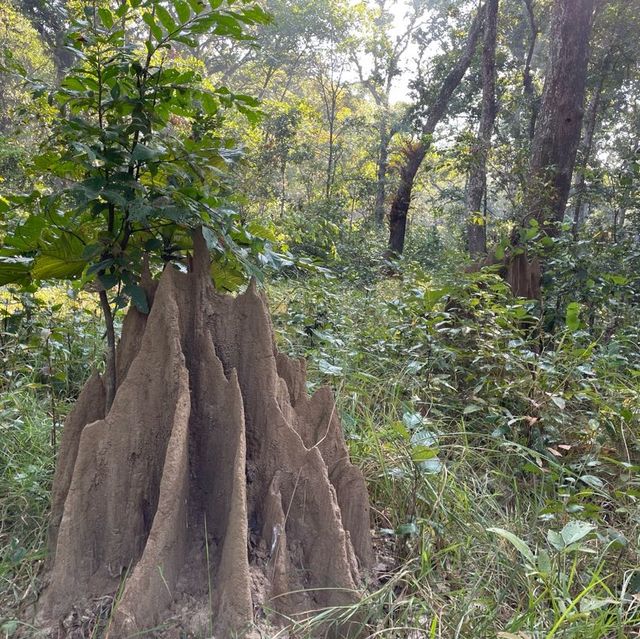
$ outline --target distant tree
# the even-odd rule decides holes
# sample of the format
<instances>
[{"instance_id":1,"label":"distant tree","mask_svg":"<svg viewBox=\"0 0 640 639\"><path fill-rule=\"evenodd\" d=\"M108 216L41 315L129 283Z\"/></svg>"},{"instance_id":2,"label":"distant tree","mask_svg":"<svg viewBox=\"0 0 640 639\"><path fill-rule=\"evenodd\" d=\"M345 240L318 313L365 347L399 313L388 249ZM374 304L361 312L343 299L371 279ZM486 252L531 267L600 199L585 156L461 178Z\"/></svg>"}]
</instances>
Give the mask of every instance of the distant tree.
<instances>
[{"instance_id":1,"label":"distant tree","mask_svg":"<svg viewBox=\"0 0 640 639\"><path fill-rule=\"evenodd\" d=\"M473 59L483 27L485 13L484 4L476 13L468 32L466 40L462 46L459 55L440 83L435 86L429 86L426 99L420 105L421 116L417 122L418 139L405 145L399 171L399 183L391 205L389 217L389 236L388 249L390 254L399 255L403 252L406 232L407 219L415 178L431 144L436 127L446 115L450 99L459 85Z\"/></svg>"},{"instance_id":2,"label":"distant tree","mask_svg":"<svg viewBox=\"0 0 640 639\"><path fill-rule=\"evenodd\" d=\"M27 74L40 77L44 80L52 80L55 76L55 70L50 51L40 35L25 16L7 0L0 0L0 104L0 183L3 188L26 188L27 179L24 173L23 165L34 151L36 135L50 124L50 110L44 99L32 100L29 90L24 87L22 82L10 73L9 68L18 64Z\"/></svg>"},{"instance_id":3,"label":"distant tree","mask_svg":"<svg viewBox=\"0 0 640 639\"><path fill-rule=\"evenodd\" d=\"M318 56L316 60L316 76L324 117L326 121L327 133L326 173L324 191L325 199L330 199L336 173L336 147L339 133L338 128L338 113L341 101L347 85L347 60L340 48L338 42L337 32Z\"/></svg>"},{"instance_id":4,"label":"distant tree","mask_svg":"<svg viewBox=\"0 0 640 639\"><path fill-rule=\"evenodd\" d=\"M394 80L402 73L404 58L416 32L423 26L423 20L429 8L427 0L407 3L404 7L405 11L402 29L394 35L394 17L389 8L389 0L376 0L362 4L354 22L354 32L349 42L352 60L357 70L361 84L375 101L378 138L378 146L376 162L376 194L374 218L378 225L382 225L384 221L386 203L389 157L389 147L393 137L399 130L390 102L390 98Z\"/></svg>"},{"instance_id":5,"label":"distant tree","mask_svg":"<svg viewBox=\"0 0 640 639\"><path fill-rule=\"evenodd\" d=\"M599 174L599 163L596 152L603 147L603 138L607 135L606 124L613 110L618 112L613 116L617 122L620 114L633 113L634 87L638 79L638 68L640 61L640 49L637 36L640 31L640 2L636 0L619 1L597 4L598 11L592 41L592 52L587 84L587 99L582 136L577 156L573 190L574 194L571 204L572 230L575 239L579 236L580 229L586 220L587 200L598 199L597 189L590 193L590 185L598 182L592 178ZM607 148L607 155L613 163L620 161L633 142L622 142L616 147L621 153L617 153L615 148ZM637 128L630 122L631 131Z\"/></svg>"},{"instance_id":6,"label":"distant tree","mask_svg":"<svg viewBox=\"0 0 640 639\"><path fill-rule=\"evenodd\" d=\"M486 167L497 110L496 93L496 52L499 0L487 0L485 7L486 14L485 21L482 60L482 82L483 88L481 114L477 137L472 148L471 169L468 177L466 199L468 222L467 232L469 253L473 259L487 253L487 218L481 212L483 197L487 197L487 172Z\"/></svg>"},{"instance_id":7,"label":"distant tree","mask_svg":"<svg viewBox=\"0 0 640 639\"><path fill-rule=\"evenodd\" d=\"M73 63L73 52L65 46L65 36L68 24L67 3L63 0L20 0L15 4L30 21L32 25L38 32L50 49L58 76L61 80L65 71Z\"/></svg>"}]
</instances>

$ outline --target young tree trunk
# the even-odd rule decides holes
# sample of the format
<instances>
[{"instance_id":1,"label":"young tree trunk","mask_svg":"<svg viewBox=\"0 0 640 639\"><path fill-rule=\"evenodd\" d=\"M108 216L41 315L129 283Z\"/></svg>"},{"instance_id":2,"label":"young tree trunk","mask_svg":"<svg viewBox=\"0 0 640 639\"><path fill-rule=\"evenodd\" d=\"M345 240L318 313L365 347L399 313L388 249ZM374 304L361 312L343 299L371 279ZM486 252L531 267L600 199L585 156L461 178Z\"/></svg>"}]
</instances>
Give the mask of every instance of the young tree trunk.
<instances>
[{"instance_id":1,"label":"young tree trunk","mask_svg":"<svg viewBox=\"0 0 640 639\"><path fill-rule=\"evenodd\" d=\"M306 394L304 362L284 356L276 351L266 304L253 285L240 297L217 295L210 281L208 253L202 235L197 235L193 271L184 274L168 265L157 284L146 285L151 307L148 317L131 308L125 320L118 350L118 387L111 409L105 412L105 380L95 374L88 382L67 421L54 478L50 535L51 558L48 584L38 604L38 625L63 631L55 636L80 636L73 621L91 614L92 601L114 598L107 637L152 636L147 630L176 617L180 633L231 638L253 623L254 610L271 609L288 616L325 607L350 605L356 600L361 571L372 566L368 499L363 476L350 462L330 390L323 388L310 397Z\"/></svg>"},{"instance_id":2,"label":"young tree trunk","mask_svg":"<svg viewBox=\"0 0 640 639\"><path fill-rule=\"evenodd\" d=\"M531 72L531 64L535 50L536 45L539 32L534 13L533 0L523 0L527 14L530 30L530 38L523 73L523 83L524 93L527 97L529 101L530 112L529 127L529 139L533 140L538 112L539 107L538 103L539 99L536 93Z\"/></svg>"},{"instance_id":3,"label":"young tree trunk","mask_svg":"<svg viewBox=\"0 0 640 639\"><path fill-rule=\"evenodd\" d=\"M495 92L496 82L496 49L499 0L487 0L485 7L486 12L483 49L482 72L483 91L481 115L477 139L472 149L472 167L469 175L467 187L468 245L469 253L473 259L478 258L486 253L487 223L486 217L482 224L474 218L485 217L480 214L483 198L486 194L487 174L486 167L497 110L497 105Z\"/></svg>"},{"instance_id":4,"label":"young tree trunk","mask_svg":"<svg viewBox=\"0 0 640 639\"><path fill-rule=\"evenodd\" d=\"M339 99L344 87L342 80L342 68L337 77L331 76L325 79L320 72L319 81L320 92L329 129L328 134L326 177L324 190L326 200L330 199L335 177L337 159L336 152L337 119Z\"/></svg>"},{"instance_id":5,"label":"young tree trunk","mask_svg":"<svg viewBox=\"0 0 640 639\"><path fill-rule=\"evenodd\" d=\"M624 228L626 216L626 208L616 208L614 212L612 234L612 238L615 243L617 243L623 238L624 234Z\"/></svg>"},{"instance_id":6,"label":"young tree trunk","mask_svg":"<svg viewBox=\"0 0 640 639\"><path fill-rule=\"evenodd\" d=\"M388 159L389 147L391 136L388 125L385 119L385 114L382 115L379 125L379 148L377 165L376 186L376 195L374 213L375 222L379 226L384 225L386 192L386 185L388 165Z\"/></svg>"},{"instance_id":7,"label":"young tree trunk","mask_svg":"<svg viewBox=\"0 0 640 639\"><path fill-rule=\"evenodd\" d=\"M388 252L390 256L399 255L403 252L405 239L408 211L410 206L413 187L416 175L425 156L431 144L433 134L437 125L445 115L452 95L459 85L467 70L474 55L484 20L484 6L476 14L468 35L466 43L458 60L446 76L428 113L426 122L421 132L421 140L406 151L404 162L400 169L400 181L391 206L389 218L389 235Z\"/></svg>"},{"instance_id":8,"label":"young tree trunk","mask_svg":"<svg viewBox=\"0 0 640 639\"><path fill-rule=\"evenodd\" d=\"M577 240L581 221L581 213L586 186L586 172L592 153L594 137L599 115L604 81L604 73L600 77L585 116L584 131L579 150L580 162L577 172L577 178L575 186L575 199L572 230L573 237Z\"/></svg>"},{"instance_id":9,"label":"young tree trunk","mask_svg":"<svg viewBox=\"0 0 640 639\"><path fill-rule=\"evenodd\" d=\"M554 0L550 44L550 56L540 112L537 119L531 154L529 174L525 194L525 212L523 224L526 228L530 219L535 219L546 233L554 236L558 231L558 224L563 218L570 189L574 165L581 132L587 68L589 56L589 44L595 0ZM516 296L535 298L540 297L540 265L538 260L529 261L525 247L520 246L518 228L512 236L512 256L507 265L506 278Z\"/></svg>"},{"instance_id":10,"label":"young tree trunk","mask_svg":"<svg viewBox=\"0 0 640 639\"><path fill-rule=\"evenodd\" d=\"M287 182L286 178L287 160L282 160L280 168L280 218L282 219L284 216L285 207L286 203L286 190Z\"/></svg>"},{"instance_id":11,"label":"young tree trunk","mask_svg":"<svg viewBox=\"0 0 640 639\"><path fill-rule=\"evenodd\" d=\"M117 377L116 342L113 313L111 309L106 291L100 290L99 295L101 307L105 322L107 343L104 381L105 385L105 408L107 412L110 409L114 399L117 385Z\"/></svg>"},{"instance_id":12,"label":"young tree trunk","mask_svg":"<svg viewBox=\"0 0 640 639\"><path fill-rule=\"evenodd\" d=\"M334 168L334 164L335 160L334 156L335 138L334 140L335 124L335 104L333 102L329 117L329 129L328 152L325 187L325 198L329 201L333 184Z\"/></svg>"}]
</instances>

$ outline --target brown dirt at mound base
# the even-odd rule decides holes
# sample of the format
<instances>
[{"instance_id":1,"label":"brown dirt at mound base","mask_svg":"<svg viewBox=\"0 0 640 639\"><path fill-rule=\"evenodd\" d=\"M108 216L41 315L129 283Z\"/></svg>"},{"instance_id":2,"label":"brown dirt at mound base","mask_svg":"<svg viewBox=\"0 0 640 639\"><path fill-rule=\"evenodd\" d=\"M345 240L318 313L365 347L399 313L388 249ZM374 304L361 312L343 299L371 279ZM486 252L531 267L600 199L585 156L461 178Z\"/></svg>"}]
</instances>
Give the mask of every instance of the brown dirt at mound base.
<instances>
[{"instance_id":1,"label":"brown dirt at mound base","mask_svg":"<svg viewBox=\"0 0 640 639\"><path fill-rule=\"evenodd\" d=\"M216 295L209 278L206 246L198 233L193 272L183 274L168 266L156 287L147 282L148 296L154 301L148 316L129 310L118 351L118 389L111 410L104 415L104 389L100 376L91 377L66 423L54 481L48 583L37 605L37 624L61 629L71 610L117 592L107 637L119 639L159 626L181 610L204 632L225 639L250 627L266 608L288 616L356 601L361 572L372 566L368 499L362 474L350 462L330 390L322 389L309 398L305 390L305 365L276 352L267 306L254 286L238 297Z\"/></svg>"}]
</instances>

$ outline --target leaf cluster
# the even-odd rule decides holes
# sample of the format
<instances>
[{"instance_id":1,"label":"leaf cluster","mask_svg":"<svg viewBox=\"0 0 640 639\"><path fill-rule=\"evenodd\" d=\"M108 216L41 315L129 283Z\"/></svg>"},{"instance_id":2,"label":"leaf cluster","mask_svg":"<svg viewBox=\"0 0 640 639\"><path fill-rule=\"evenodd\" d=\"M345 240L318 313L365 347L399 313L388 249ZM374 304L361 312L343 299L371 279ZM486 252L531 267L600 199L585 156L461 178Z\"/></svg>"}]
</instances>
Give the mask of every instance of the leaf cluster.
<instances>
[{"instance_id":1,"label":"leaf cluster","mask_svg":"<svg viewBox=\"0 0 640 639\"><path fill-rule=\"evenodd\" d=\"M124 305L129 297L144 311L146 304L138 282L145 259L157 264L186 261L193 229L204 226L210 247L220 258L241 265L248 262L248 255L260 242L242 228L239 217L229 206L228 168L242 155L237 143L222 131L226 112L235 109L254 123L260 115L256 99L211 85L201 73L183 62L183 51L196 47L202 33L237 39L247 38L244 27L268 21L267 13L250 2L183 0L127 0L113 9L106 5L86 7L83 16L72 21L66 44L76 61L59 86L52 89L28 76L17 62L11 68L29 84L34 97L45 96L59 114L52 131L30 166L37 188L27 194L6 194L0 202L4 235L0 267L0 283L25 283L72 278L101 289L116 289L116 305Z\"/></svg>"}]
</instances>

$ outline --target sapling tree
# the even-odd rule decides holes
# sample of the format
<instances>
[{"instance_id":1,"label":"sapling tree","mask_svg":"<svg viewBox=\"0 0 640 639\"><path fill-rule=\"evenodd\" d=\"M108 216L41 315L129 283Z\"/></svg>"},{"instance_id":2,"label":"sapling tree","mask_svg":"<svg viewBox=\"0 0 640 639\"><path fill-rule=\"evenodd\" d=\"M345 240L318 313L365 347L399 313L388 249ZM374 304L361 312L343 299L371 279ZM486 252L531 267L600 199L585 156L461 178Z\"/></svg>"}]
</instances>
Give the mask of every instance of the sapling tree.
<instances>
[{"instance_id":1,"label":"sapling tree","mask_svg":"<svg viewBox=\"0 0 640 639\"><path fill-rule=\"evenodd\" d=\"M223 120L227 111L234 108L253 121L259 116L256 99L214 86L189 64L183 53L197 46L200 35L213 33L221 38L248 39L245 27L268 21L267 13L252 2L190 1L126 0L113 9L104 3L85 6L83 15L72 19L66 45L75 60L58 87L52 89L31 79L9 51L5 55L5 65L28 81L35 97L45 97L58 114L49 136L30 166L38 188L26 194L8 195L1 201L5 230L0 283L25 283L55 278L74 279L98 292L105 320L108 345L106 363L107 407L112 403L116 385L114 310L132 301L141 312L148 312L148 302L140 282L144 263L180 261L187 264L191 243L191 229L201 226L210 249L219 258L214 271L223 288L238 280L239 273L252 268L247 258L251 248L258 249L261 241L240 224L237 214L228 205L227 167L240 155L235 141L224 134Z\"/></svg>"}]
</instances>

